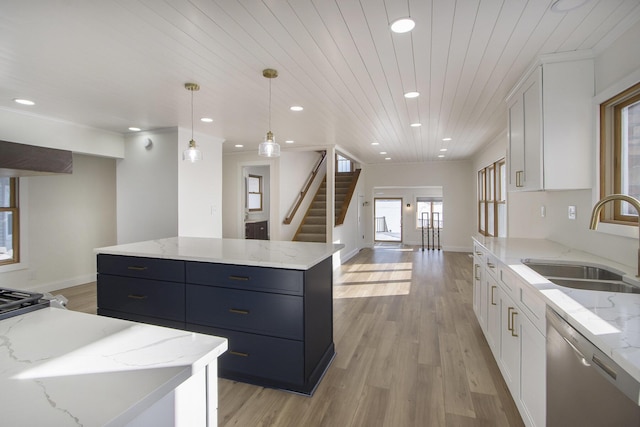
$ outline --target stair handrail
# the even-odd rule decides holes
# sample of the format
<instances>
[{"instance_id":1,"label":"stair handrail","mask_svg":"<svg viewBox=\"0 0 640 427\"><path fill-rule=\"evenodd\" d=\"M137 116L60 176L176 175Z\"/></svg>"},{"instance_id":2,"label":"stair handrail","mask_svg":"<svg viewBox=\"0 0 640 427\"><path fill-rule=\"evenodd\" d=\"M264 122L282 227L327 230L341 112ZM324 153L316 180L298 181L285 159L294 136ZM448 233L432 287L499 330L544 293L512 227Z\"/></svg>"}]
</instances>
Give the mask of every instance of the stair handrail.
<instances>
[{"instance_id":1,"label":"stair handrail","mask_svg":"<svg viewBox=\"0 0 640 427\"><path fill-rule=\"evenodd\" d=\"M316 164L306 181L301 192L299 193L295 203L289 213L285 218L283 222L285 224L290 224L303 201L315 178L320 168L326 157L326 150L321 151L321 157Z\"/></svg>"}]
</instances>

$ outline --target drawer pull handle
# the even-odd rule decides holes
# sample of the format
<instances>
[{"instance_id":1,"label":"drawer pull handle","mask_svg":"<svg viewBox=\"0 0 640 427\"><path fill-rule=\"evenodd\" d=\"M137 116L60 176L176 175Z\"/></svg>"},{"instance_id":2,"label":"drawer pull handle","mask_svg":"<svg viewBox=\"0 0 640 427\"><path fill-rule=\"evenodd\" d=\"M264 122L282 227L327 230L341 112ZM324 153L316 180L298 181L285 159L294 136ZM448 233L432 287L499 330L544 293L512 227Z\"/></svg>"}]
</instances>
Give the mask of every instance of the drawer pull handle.
<instances>
[{"instance_id":1,"label":"drawer pull handle","mask_svg":"<svg viewBox=\"0 0 640 427\"><path fill-rule=\"evenodd\" d=\"M487 261L487 265L490 269L494 269L495 268L495 264L488 262Z\"/></svg>"},{"instance_id":2,"label":"drawer pull handle","mask_svg":"<svg viewBox=\"0 0 640 427\"><path fill-rule=\"evenodd\" d=\"M128 298L140 300L147 299L148 297L147 295L131 294L130 295L129 293Z\"/></svg>"},{"instance_id":3,"label":"drawer pull handle","mask_svg":"<svg viewBox=\"0 0 640 427\"><path fill-rule=\"evenodd\" d=\"M511 313L511 333L513 337L518 337L518 335L516 332L515 325L515 321L514 317L519 313L513 309L513 310Z\"/></svg>"},{"instance_id":4,"label":"drawer pull handle","mask_svg":"<svg viewBox=\"0 0 640 427\"><path fill-rule=\"evenodd\" d=\"M148 267L144 266L128 266L128 269L131 270L140 271L144 271L148 269Z\"/></svg>"},{"instance_id":5,"label":"drawer pull handle","mask_svg":"<svg viewBox=\"0 0 640 427\"><path fill-rule=\"evenodd\" d=\"M249 357L249 355L248 353L233 351L229 351L229 353L236 356L245 357Z\"/></svg>"},{"instance_id":6,"label":"drawer pull handle","mask_svg":"<svg viewBox=\"0 0 640 427\"><path fill-rule=\"evenodd\" d=\"M248 281L249 279L249 277L247 276L240 276L230 275L229 278L230 280L243 281Z\"/></svg>"},{"instance_id":7,"label":"drawer pull handle","mask_svg":"<svg viewBox=\"0 0 640 427\"><path fill-rule=\"evenodd\" d=\"M233 308L229 309L229 312L237 314L248 315L250 312L248 310L236 309Z\"/></svg>"}]
</instances>

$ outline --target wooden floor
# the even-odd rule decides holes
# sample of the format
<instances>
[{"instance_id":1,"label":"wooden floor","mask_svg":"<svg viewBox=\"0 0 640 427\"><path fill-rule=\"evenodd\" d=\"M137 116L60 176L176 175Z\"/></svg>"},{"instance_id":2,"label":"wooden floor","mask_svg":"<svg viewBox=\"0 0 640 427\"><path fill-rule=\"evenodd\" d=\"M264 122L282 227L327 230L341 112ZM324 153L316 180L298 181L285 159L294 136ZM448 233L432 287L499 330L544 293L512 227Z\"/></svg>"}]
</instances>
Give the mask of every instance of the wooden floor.
<instances>
[{"instance_id":1,"label":"wooden floor","mask_svg":"<svg viewBox=\"0 0 640 427\"><path fill-rule=\"evenodd\" d=\"M471 259L468 254L436 251L422 251L416 247L386 245L363 250L334 273L334 338L337 355L312 398L221 379L219 383L219 423L220 427L237 426L321 426L344 427L359 426L420 427L443 426L522 426L522 422L481 331L472 308ZM69 308L95 313L95 283L57 292L70 298Z\"/></svg>"}]
</instances>

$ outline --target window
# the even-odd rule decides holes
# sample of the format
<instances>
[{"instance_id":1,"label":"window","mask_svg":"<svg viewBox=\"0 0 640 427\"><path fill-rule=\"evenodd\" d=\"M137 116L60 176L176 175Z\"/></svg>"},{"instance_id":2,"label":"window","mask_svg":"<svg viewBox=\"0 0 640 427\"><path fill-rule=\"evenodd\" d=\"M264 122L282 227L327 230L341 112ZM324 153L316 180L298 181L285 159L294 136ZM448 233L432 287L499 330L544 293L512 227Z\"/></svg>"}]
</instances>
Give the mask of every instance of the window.
<instances>
[{"instance_id":1,"label":"window","mask_svg":"<svg viewBox=\"0 0 640 427\"><path fill-rule=\"evenodd\" d=\"M337 153L336 158L336 171L339 172L352 172L354 171L354 167L353 162L349 159L344 157Z\"/></svg>"},{"instance_id":2,"label":"window","mask_svg":"<svg viewBox=\"0 0 640 427\"><path fill-rule=\"evenodd\" d=\"M424 225L425 228L443 228L443 202L441 198L418 197L416 200L416 228L420 228Z\"/></svg>"},{"instance_id":3,"label":"window","mask_svg":"<svg viewBox=\"0 0 640 427\"><path fill-rule=\"evenodd\" d=\"M262 211L263 207L262 200L263 193L262 192L262 176L252 175L248 175L246 183L247 193L247 198L246 200L247 208L250 212L254 211Z\"/></svg>"},{"instance_id":4,"label":"window","mask_svg":"<svg viewBox=\"0 0 640 427\"><path fill-rule=\"evenodd\" d=\"M601 124L600 147L601 158L600 171L600 189L602 197L615 193L622 193L640 199L640 82L600 105L600 116ZM604 207L601 220L626 225L638 225L638 214L632 206L624 202L617 201Z\"/></svg>"},{"instance_id":5,"label":"window","mask_svg":"<svg viewBox=\"0 0 640 427\"><path fill-rule=\"evenodd\" d=\"M478 173L478 230L482 235L501 237L506 236L506 166L505 158L498 161L482 169Z\"/></svg>"},{"instance_id":6,"label":"window","mask_svg":"<svg viewBox=\"0 0 640 427\"><path fill-rule=\"evenodd\" d=\"M18 178L0 177L0 265L5 265L19 262L19 221L18 198Z\"/></svg>"}]
</instances>

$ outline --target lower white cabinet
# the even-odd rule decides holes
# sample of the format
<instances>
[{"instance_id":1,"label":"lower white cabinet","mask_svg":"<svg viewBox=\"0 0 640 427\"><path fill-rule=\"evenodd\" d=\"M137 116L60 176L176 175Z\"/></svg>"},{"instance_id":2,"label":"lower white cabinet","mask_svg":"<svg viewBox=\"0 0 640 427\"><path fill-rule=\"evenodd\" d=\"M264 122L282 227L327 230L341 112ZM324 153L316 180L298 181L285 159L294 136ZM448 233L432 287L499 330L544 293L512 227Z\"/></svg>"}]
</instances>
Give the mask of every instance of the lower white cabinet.
<instances>
[{"instance_id":1,"label":"lower white cabinet","mask_svg":"<svg viewBox=\"0 0 640 427\"><path fill-rule=\"evenodd\" d=\"M496 264L497 277L477 267L477 263L474 259L474 270L481 270L481 280L474 279L474 308L488 343L526 426L533 427L543 427L546 421L546 343L544 327L544 311L545 305L542 299L535 294L536 290L530 289L509 267L494 259L493 255L488 251L483 254L484 259L492 259ZM475 308L476 300L479 307Z\"/></svg>"}]
</instances>

